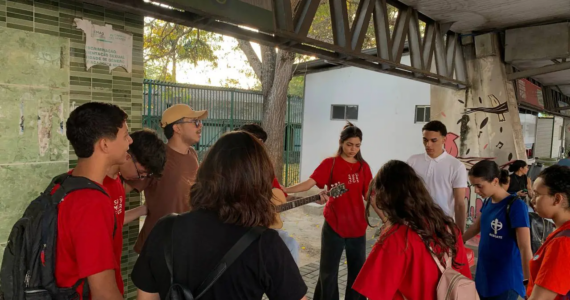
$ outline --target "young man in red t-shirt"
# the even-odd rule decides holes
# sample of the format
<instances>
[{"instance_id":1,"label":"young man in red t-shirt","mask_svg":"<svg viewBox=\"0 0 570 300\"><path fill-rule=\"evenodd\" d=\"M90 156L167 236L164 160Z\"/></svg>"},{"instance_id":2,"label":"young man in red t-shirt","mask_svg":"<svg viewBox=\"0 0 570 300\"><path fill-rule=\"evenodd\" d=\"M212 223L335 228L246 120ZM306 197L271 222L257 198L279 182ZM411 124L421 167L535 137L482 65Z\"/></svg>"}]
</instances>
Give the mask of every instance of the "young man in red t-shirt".
<instances>
[{"instance_id":1,"label":"young man in red t-shirt","mask_svg":"<svg viewBox=\"0 0 570 300\"><path fill-rule=\"evenodd\" d=\"M89 285L91 298L98 299L121 300L123 296L122 282L119 282L120 274L120 265L116 258L113 234L120 235L120 231L115 231L116 222L114 204L108 196L98 191L87 189L69 193L58 206L58 227L55 274L57 285L61 287L72 287L79 279L86 278ZM102 187L109 168L127 162L127 152L132 141L128 131L126 113L115 105L92 102L78 107L71 113L66 123L66 135L78 158L77 165L71 173L72 176L85 177ZM81 298L83 298L83 284L76 289Z\"/></svg>"},{"instance_id":2,"label":"young man in red t-shirt","mask_svg":"<svg viewBox=\"0 0 570 300\"><path fill-rule=\"evenodd\" d=\"M130 135L133 141L129 148L126 162L122 164L111 167L104 180L103 185L107 191L113 204L116 217L117 226L114 238L114 250L117 263L120 267L123 244L123 238L122 234L123 226L139 218L147 213L146 204L130 210L125 211L125 201L127 192L122 180L141 180L151 177L158 178L161 176L166 160L166 151L164 142L160 139L156 133L150 130L141 130L134 132ZM123 291L123 280L120 272L116 273L119 290Z\"/></svg>"}]
</instances>

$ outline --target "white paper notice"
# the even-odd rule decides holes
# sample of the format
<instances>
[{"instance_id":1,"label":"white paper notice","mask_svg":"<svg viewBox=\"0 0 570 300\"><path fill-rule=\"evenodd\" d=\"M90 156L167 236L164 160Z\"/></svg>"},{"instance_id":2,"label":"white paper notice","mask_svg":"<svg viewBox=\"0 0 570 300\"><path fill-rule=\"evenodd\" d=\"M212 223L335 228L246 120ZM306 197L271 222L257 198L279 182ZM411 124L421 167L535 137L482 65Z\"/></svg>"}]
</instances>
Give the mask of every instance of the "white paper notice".
<instances>
[{"instance_id":1,"label":"white paper notice","mask_svg":"<svg viewBox=\"0 0 570 300\"><path fill-rule=\"evenodd\" d=\"M130 73L132 72L132 51L133 39L132 34L117 31L112 29L112 25L107 24L103 26L92 24L91 21L76 18L74 20L77 27L85 32L86 36L86 45L85 49L86 55L86 67L88 71L93 65L105 65L109 66L109 72L118 67L122 67Z\"/></svg>"}]
</instances>

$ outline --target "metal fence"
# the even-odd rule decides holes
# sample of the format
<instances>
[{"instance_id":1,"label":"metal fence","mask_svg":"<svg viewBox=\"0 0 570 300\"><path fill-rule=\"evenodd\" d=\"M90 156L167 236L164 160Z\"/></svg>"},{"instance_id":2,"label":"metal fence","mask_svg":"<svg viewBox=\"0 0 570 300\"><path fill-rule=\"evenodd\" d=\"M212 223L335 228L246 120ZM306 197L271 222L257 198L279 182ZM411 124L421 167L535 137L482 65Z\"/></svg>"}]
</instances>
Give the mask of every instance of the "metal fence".
<instances>
[{"instance_id":1,"label":"metal fence","mask_svg":"<svg viewBox=\"0 0 570 300\"><path fill-rule=\"evenodd\" d=\"M208 118L203 121L202 137L199 143L194 146L201 160L206 152L217 140L223 134L247 123L255 123L260 124L263 117L263 96L260 92L225 88L209 87L156 81L144 79L144 101L142 121L143 127L153 129L166 141L160 126L161 113L172 105L182 103L190 105L194 110L208 110ZM284 170L282 184L287 186L299 182L300 170L299 166L300 160L302 122L303 110L303 98L293 96L289 96L287 102L286 122L284 127L285 133L285 143L283 156Z\"/></svg>"}]
</instances>

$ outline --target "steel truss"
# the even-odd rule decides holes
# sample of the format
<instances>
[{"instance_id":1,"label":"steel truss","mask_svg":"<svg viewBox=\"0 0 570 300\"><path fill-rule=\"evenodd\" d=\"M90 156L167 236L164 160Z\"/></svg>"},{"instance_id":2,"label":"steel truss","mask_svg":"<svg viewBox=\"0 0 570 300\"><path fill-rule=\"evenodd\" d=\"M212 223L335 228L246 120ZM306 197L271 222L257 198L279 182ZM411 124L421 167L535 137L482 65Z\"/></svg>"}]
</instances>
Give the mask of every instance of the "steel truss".
<instances>
[{"instance_id":1,"label":"steel truss","mask_svg":"<svg viewBox=\"0 0 570 300\"><path fill-rule=\"evenodd\" d=\"M353 26L349 25L346 0L328 0L330 5L334 45L308 37L310 28L320 3L324 0L301 0L294 12L290 0L273 0L272 16L274 28L262 28L257 32L239 25L223 15L201 10L197 2L209 0L184 1L178 0L161 0L162 6L140 0L86 0L106 7L139 14L183 25L251 41L265 45L276 46L281 49L318 57L334 63L362 68L416 80L432 84L461 89L468 86L464 58L458 34L447 30L448 26L440 24L423 15L413 8L393 0L360 0ZM371 19L374 25L377 55L366 54L362 52L363 42ZM399 11L395 26L391 34L388 21L388 5L394 5ZM401 64L406 39L410 50L411 66ZM420 32L420 20L426 23L425 35L422 39ZM435 58L435 69L431 66Z\"/></svg>"}]
</instances>

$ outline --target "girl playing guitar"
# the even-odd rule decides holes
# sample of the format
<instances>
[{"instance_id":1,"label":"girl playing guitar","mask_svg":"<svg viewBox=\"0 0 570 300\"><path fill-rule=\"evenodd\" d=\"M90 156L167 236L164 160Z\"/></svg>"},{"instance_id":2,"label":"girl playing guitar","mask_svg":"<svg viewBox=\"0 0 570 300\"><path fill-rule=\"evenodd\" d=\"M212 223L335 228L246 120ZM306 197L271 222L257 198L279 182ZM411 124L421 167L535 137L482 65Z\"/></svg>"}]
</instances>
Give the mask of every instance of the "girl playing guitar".
<instances>
[{"instance_id":1,"label":"girl playing guitar","mask_svg":"<svg viewBox=\"0 0 570 300\"><path fill-rule=\"evenodd\" d=\"M362 139L362 131L348 121L340 135L338 152L335 156L325 159L316 169L309 179L299 184L284 189L284 193L297 193L307 191L315 185L321 189L334 183L344 183L349 192L329 201L329 196L323 195L320 204L326 203L324 214L325 220L322 231L320 272L314 295L314 300L339 300L338 277L339 265L342 253L345 248L348 266L348 277L345 295L346 300L365 299L352 289L352 286L366 259L366 232L367 222L365 218L365 209L363 200L368 190L368 186L372 178L372 174L369 166L364 160L360 151Z\"/></svg>"}]
</instances>

